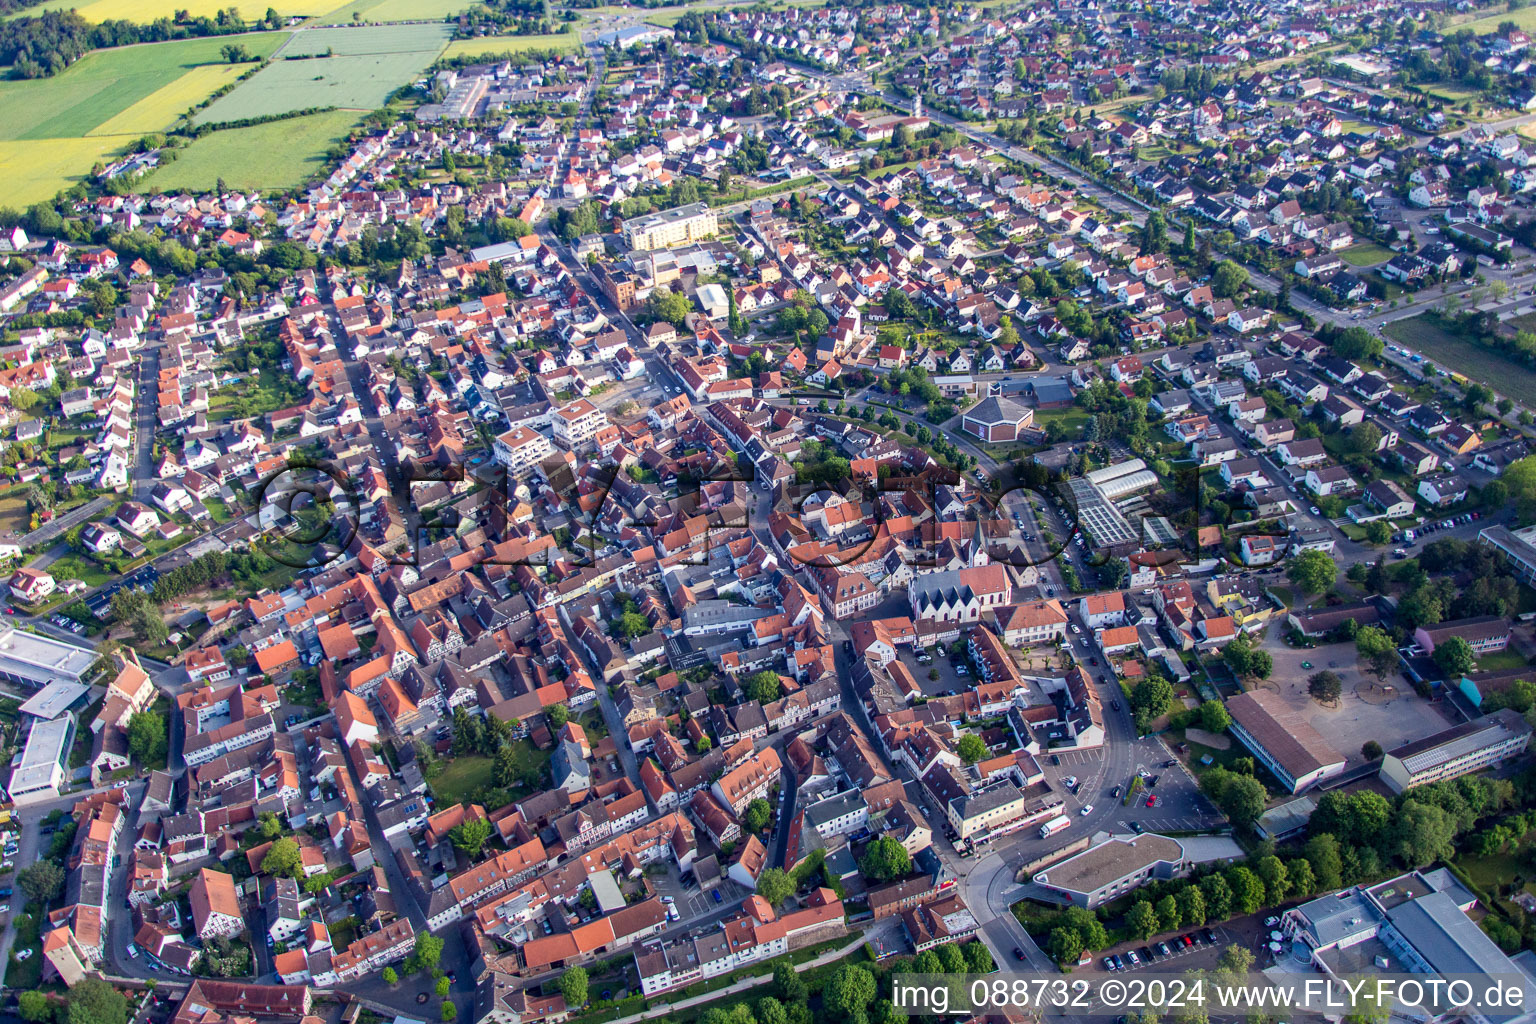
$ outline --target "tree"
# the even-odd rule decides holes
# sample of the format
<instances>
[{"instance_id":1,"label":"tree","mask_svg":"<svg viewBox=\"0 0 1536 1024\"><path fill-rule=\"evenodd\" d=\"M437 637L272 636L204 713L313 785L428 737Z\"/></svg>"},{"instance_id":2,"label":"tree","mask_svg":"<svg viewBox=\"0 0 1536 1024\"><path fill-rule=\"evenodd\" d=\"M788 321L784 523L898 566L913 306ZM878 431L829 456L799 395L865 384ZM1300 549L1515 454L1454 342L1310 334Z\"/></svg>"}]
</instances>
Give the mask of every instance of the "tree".
<instances>
[{"instance_id":1,"label":"tree","mask_svg":"<svg viewBox=\"0 0 1536 1024\"><path fill-rule=\"evenodd\" d=\"M1390 636L1378 626L1365 626L1360 628L1356 636L1357 653L1368 661L1372 671L1378 678L1383 679L1392 672L1397 660L1396 649Z\"/></svg>"},{"instance_id":2,"label":"tree","mask_svg":"<svg viewBox=\"0 0 1536 1024\"><path fill-rule=\"evenodd\" d=\"M877 994L877 986L874 976L861 964L843 963L826 983L823 989L823 1008L832 1014L834 1019L856 1017L873 1002Z\"/></svg>"},{"instance_id":3,"label":"tree","mask_svg":"<svg viewBox=\"0 0 1536 1024\"><path fill-rule=\"evenodd\" d=\"M1082 907L1069 907L1062 913L1060 926L1074 929L1082 938L1085 948L1093 950L1104 948L1110 944L1107 931L1094 913Z\"/></svg>"},{"instance_id":4,"label":"tree","mask_svg":"<svg viewBox=\"0 0 1536 1024\"><path fill-rule=\"evenodd\" d=\"M668 322L675 327L682 327L687 316L692 310L692 305L685 295L673 291L669 288L658 287L653 289L648 300L648 312L657 320Z\"/></svg>"},{"instance_id":5,"label":"tree","mask_svg":"<svg viewBox=\"0 0 1536 1024\"><path fill-rule=\"evenodd\" d=\"M42 1022L51 1020L53 1016L53 1006L47 994L36 990L26 990L18 993L18 1014L24 1021L33 1022Z\"/></svg>"},{"instance_id":6,"label":"tree","mask_svg":"<svg viewBox=\"0 0 1536 1024\"><path fill-rule=\"evenodd\" d=\"M750 833L762 833L772 819L772 808L766 799L758 798L750 802L743 813L742 824Z\"/></svg>"},{"instance_id":7,"label":"tree","mask_svg":"<svg viewBox=\"0 0 1536 1024\"><path fill-rule=\"evenodd\" d=\"M1308 684L1308 692L1315 699L1323 703L1331 703L1339 699L1342 691L1342 685L1340 677L1334 672L1327 670L1322 670L1309 677Z\"/></svg>"},{"instance_id":8,"label":"tree","mask_svg":"<svg viewBox=\"0 0 1536 1024\"><path fill-rule=\"evenodd\" d=\"M480 818L464 821L450 830L449 837L454 847L462 853L472 856L480 852L494 829L488 819Z\"/></svg>"},{"instance_id":9,"label":"tree","mask_svg":"<svg viewBox=\"0 0 1536 1024\"><path fill-rule=\"evenodd\" d=\"M1442 672L1446 680L1456 680L1471 673L1476 668L1476 658L1471 646L1463 637L1453 636L1436 645L1433 656L1436 665Z\"/></svg>"},{"instance_id":10,"label":"tree","mask_svg":"<svg viewBox=\"0 0 1536 1024\"><path fill-rule=\"evenodd\" d=\"M647 633L653 628L650 620L643 614L633 611L626 611L619 614L614 620L611 629L612 635L625 640L631 640Z\"/></svg>"},{"instance_id":11,"label":"tree","mask_svg":"<svg viewBox=\"0 0 1536 1024\"><path fill-rule=\"evenodd\" d=\"M778 674L772 670L762 670L747 677L743 685L743 691L749 699L765 704L778 700L782 694L782 686Z\"/></svg>"},{"instance_id":12,"label":"tree","mask_svg":"<svg viewBox=\"0 0 1536 1024\"><path fill-rule=\"evenodd\" d=\"M445 975L436 979L435 988L435 993L440 999L448 996L450 991L451 983L447 976Z\"/></svg>"},{"instance_id":13,"label":"tree","mask_svg":"<svg viewBox=\"0 0 1536 1024\"><path fill-rule=\"evenodd\" d=\"M126 1024L128 1017L128 1000L108 983L96 978L88 977L69 987L68 1024Z\"/></svg>"},{"instance_id":14,"label":"tree","mask_svg":"<svg viewBox=\"0 0 1536 1024\"><path fill-rule=\"evenodd\" d=\"M143 765L157 764L163 759L167 744L167 731L165 719L161 714L151 711L141 711L130 716L127 731L127 735L130 752Z\"/></svg>"},{"instance_id":15,"label":"tree","mask_svg":"<svg viewBox=\"0 0 1536 1024\"><path fill-rule=\"evenodd\" d=\"M1133 687L1129 700L1138 731L1144 734L1150 731L1151 723L1166 712L1173 702L1173 689L1168 681L1157 676L1148 676Z\"/></svg>"},{"instance_id":16,"label":"tree","mask_svg":"<svg viewBox=\"0 0 1536 1024\"><path fill-rule=\"evenodd\" d=\"M383 981L387 984L393 985L398 983L399 978L398 974L394 968L391 966L385 968L381 975Z\"/></svg>"},{"instance_id":17,"label":"tree","mask_svg":"<svg viewBox=\"0 0 1536 1024\"><path fill-rule=\"evenodd\" d=\"M1064 927L1056 927L1051 933L1049 945L1052 958L1063 968L1068 968L1077 964L1085 950L1083 940L1075 929ZM1146 904L1136 904L1141 907Z\"/></svg>"},{"instance_id":18,"label":"tree","mask_svg":"<svg viewBox=\"0 0 1536 1024\"><path fill-rule=\"evenodd\" d=\"M1252 951L1241 945L1234 944L1226 947L1219 957L1216 967L1218 971L1235 979L1240 978L1248 973L1255 964L1256 958Z\"/></svg>"},{"instance_id":19,"label":"tree","mask_svg":"<svg viewBox=\"0 0 1536 1024\"><path fill-rule=\"evenodd\" d=\"M968 973L983 974L990 973L996 969L996 964L986 945L978 939L965 944L962 950L966 959ZM760 1019L759 1024L765 1024Z\"/></svg>"},{"instance_id":20,"label":"tree","mask_svg":"<svg viewBox=\"0 0 1536 1024\"><path fill-rule=\"evenodd\" d=\"M1165 896L1156 903L1155 908L1160 924L1164 930L1175 930L1179 928L1183 920L1179 908L1176 895L1170 894Z\"/></svg>"},{"instance_id":21,"label":"tree","mask_svg":"<svg viewBox=\"0 0 1536 1024\"><path fill-rule=\"evenodd\" d=\"M1125 921L1127 926L1135 937L1141 940L1146 940L1158 932L1159 928L1158 916L1151 902L1147 900L1139 900L1126 912Z\"/></svg>"},{"instance_id":22,"label":"tree","mask_svg":"<svg viewBox=\"0 0 1536 1024\"><path fill-rule=\"evenodd\" d=\"M757 1001L754 1015L756 1024L788 1024L788 1013L783 1003L772 996L764 996Z\"/></svg>"},{"instance_id":23,"label":"tree","mask_svg":"<svg viewBox=\"0 0 1536 1024\"><path fill-rule=\"evenodd\" d=\"M869 844L860 863L861 871L867 879L878 882L887 881L905 876L911 869L910 854L898 840L891 836L882 836Z\"/></svg>"},{"instance_id":24,"label":"tree","mask_svg":"<svg viewBox=\"0 0 1536 1024\"><path fill-rule=\"evenodd\" d=\"M1309 594L1322 594L1333 588L1337 579L1337 568L1335 562L1325 552L1315 549L1304 550L1291 560L1287 568L1288 578L1305 592Z\"/></svg>"},{"instance_id":25,"label":"tree","mask_svg":"<svg viewBox=\"0 0 1536 1024\"><path fill-rule=\"evenodd\" d=\"M1453 852L1457 826L1456 822L1442 807L1410 799L1399 807L1389 838L1388 850L1409 867L1421 867L1434 861L1449 858Z\"/></svg>"},{"instance_id":26,"label":"tree","mask_svg":"<svg viewBox=\"0 0 1536 1024\"><path fill-rule=\"evenodd\" d=\"M1230 869L1227 873L1228 883L1233 893L1234 907L1240 914L1252 914L1263 905L1265 894L1265 885L1257 875L1247 867L1239 865Z\"/></svg>"},{"instance_id":27,"label":"tree","mask_svg":"<svg viewBox=\"0 0 1536 1024\"><path fill-rule=\"evenodd\" d=\"M1296 858L1286 862L1287 871L1292 893L1297 896L1311 895L1318 890L1310 862L1303 858Z\"/></svg>"},{"instance_id":28,"label":"tree","mask_svg":"<svg viewBox=\"0 0 1536 1024\"><path fill-rule=\"evenodd\" d=\"M1212 291L1220 298L1235 298L1247 284L1249 279L1249 272L1242 265L1229 261L1223 261L1215 270L1212 280Z\"/></svg>"},{"instance_id":29,"label":"tree","mask_svg":"<svg viewBox=\"0 0 1536 1024\"><path fill-rule=\"evenodd\" d=\"M1232 901L1232 892L1225 878L1217 873L1203 878L1198 883L1208 909L1208 920L1224 920L1231 915Z\"/></svg>"},{"instance_id":30,"label":"tree","mask_svg":"<svg viewBox=\"0 0 1536 1024\"><path fill-rule=\"evenodd\" d=\"M60 864L52 860L39 860L17 873L17 882L29 901L45 907L62 892L65 880L65 871Z\"/></svg>"},{"instance_id":31,"label":"tree","mask_svg":"<svg viewBox=\"0 0 1536 1024\"><path fill-rule=\"evenodd\" d=\"M989 752L985 740L973 733L966 733L957 741L956 752L967 765L973 764L985 758Z\"/></svg>"},{"instance_id":32,"label":"tree","mask_svg":"<svg viewBox=\"0 0 1536 1024\"><path fill-rule=\"evenodd\" d=\"M569 708L563 703L556 703L544 708L550 724L555 729L560 729L569 721L570 715Z\"/></svg>"},{"instance_id":33,"label":"tree","mask_svg":"<svg viewBox=\"0 0 1536 1024\"><path fill-rule=\"evenodd\" d=\"M298 844L292 837L284 837L273 842L263 858L260 866L263 873L273 876L287 876L297 879L302 873L302 855Z\"/></svg>"},{"instance_id":34,"label":"tree","mask_svg":"<svg viewBox=\"0 0 1536 1024\"><path fill-rule=\"evenodd\" d=\"M1380 759L1384 753L1382 746L1377 741L1371 740L1363 744L1361 750L1362 757L1368 761Z\"/></svg>"},{"instance_id":35,"label":"tree","mask_svg":"<svg viewBox=\"0 0 1536 1024\"><path fill-rule=\"evenodd\" d=\"M1200 784L1202 790L1238 827L1247 827L1255 823L1264 810L1267 802L1267 794L1262 784L1252 776L1220 768L1213 768L1202 776Z\"/></svg>"},{"instance_id":36,"label":"tree","mask_svg":"<svg viewBox=\"0 0 1536 1024\"><path fill-rule=\"evenodd\" d=\"M1206 920L1206 906L1203 892L1197 886L1191 885L1179 891L1176 896L1181 919L1187 925L1191 927L1202 926Z\"/></svg>"},{"instance_id":37,"label":"tree","mask_svg":"<svg viewBox=\"0 0 1536 1024\"><path fill-rule=\"evenodd\" d=\"M1303 848L1304 855L1311 868L1315 882L1315 891L1330 891L1340 887L1342 880L1342 861L1338 839L1325 832L1311 836Z\"/></svg>"},{"instance_id":38,"label":"tree","mask_svg":"<svg viewBox=\"0 0 1536 1024\"><path fill-rule=\"evenodd\" d=\"M433 934L418 935L412 956L419 970L430 973L437 966L440 960L443 948L443 940Z\"/></svg>"},{"instance_id":39,"label":"tree","mask_svg":"<svg viewBox=\"0 0 1536 1024\"><path fill-rule=\"evenodd\" d=\"M768 868L759 876L756 892L775 908L780 905L793 894L796 886L793 878L781 868Z\"/></svg>"},{"instance_id":40,"label":"tree","mask_svg":"<svg viewBox=\"0 0 1536 1024\"><path fill-rule=\"evenodd\" d=\"M1218 700L1210 699L1201 704L1199 711L1202 726L1206 731L1219 734L1225 731L1231 723L1231 718L1224 705Z\"/></svg>"},{"instance_id":41,"label":"tree","mask_svg":"<svg viewBox=\"0 0 1536 1024\"><path fill-rule=\"evenodd\" d=\"M587 1003L589 982L588 972L582 967L578 966L567 969L562 975L559 982L559 987L568 1007L575 1009L583 1006Z\"/></svg>"},{"instance_id":42,"label":"tree","mask_svg":"<svg viewBox=\"0 0 1536 1024\"><path fill-rule=\"evenodd\" d=\"M781 961L775 965L773 972L773 986L776 997L787 1006L791 1006L804 1003L807 998L807 986L792 966Z\"/></svg>"},{"instance_id":43,"label":"tree","mask_svg":"<svg viewBox=\"0 0 1536 1024\"><path fill-rule=\"evenodd\" d=\"M1270 905L1282 902L1290 892L1290 882L1288 872L1283 862L1276 855L1268 854L1254 862L1253 871L1263 883L1265 891L1265 897Z\"/></svg>"}]
</instances>

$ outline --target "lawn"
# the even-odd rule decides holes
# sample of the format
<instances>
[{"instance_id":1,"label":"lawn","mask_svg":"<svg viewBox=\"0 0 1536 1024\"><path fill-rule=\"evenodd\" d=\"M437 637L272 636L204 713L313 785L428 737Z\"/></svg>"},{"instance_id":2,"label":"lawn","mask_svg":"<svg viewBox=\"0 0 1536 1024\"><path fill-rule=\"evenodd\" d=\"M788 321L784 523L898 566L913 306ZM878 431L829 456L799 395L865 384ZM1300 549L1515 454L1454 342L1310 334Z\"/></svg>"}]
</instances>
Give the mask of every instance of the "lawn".
<instances>
[{"instance_id":1,"label":"lawn","mask_svg":"<svg viewBox=\"0 0 1536 1024\"><path fill-rule=\"evenodd\" d=\"M1373 266L1390 260L1394 255L1392 251L1382 246L1372 243L1362 243L1343 250L1339 254L1344 261L1352 266L1359 267Z\"/></svg>"},{"instance_id":2,"label":"lawn","mask_svg":"<svg viewBox=\"0 0 1536 1024\"><path fill-rule=\"evenodd\" d=\"M1536 404L1536 373L1501 356L1445 331L1422 315L1390 322L1383 333L1443 366L1494 387L1498 392L1525 405Z\"/></svg>"},{"instance_id":3,"label":"lawn","mask_svg":"<svg viewBox=\"0 0 1536 1024\"><path fill-rule=\"evenodd\" d=\"M289 35L278 32L186 40L95 51L54 77L0 82L0 140L69 140L88 135L201 66L218 63L227 67L218 51L233 40L262 57L275 51ZM173 107L169 96L155 104L177 112L211 92L211 86L196 97L182 89ZM197 71L194 82L207 83L209 72ZM170 127L168 120L153 127Z\"/></svg>"},{"instance_id":4,"label":"lawn","mask_svg":"<svg viewBox=\"0 0 1536 1024\"><path fill-rule=\"evenodd\" d=\"M1483 672L1502 671L1526 667L1529 661L1515 649L1507 649L1503 651L1489 654L1477 659L1477 670Z\"/></svg>"},{"instance_id":5,"label":"lawn","mask_svg":"<svg viewBox=\"0 0 1536 1024\"><path fill-rule=\"evenodd\" d=\"M472 793L479 789L488 788L492 785L493 759L475 755L455 757L445 762L439 773L431 781L431 787L441 807L465 802Z\"/></svg>"},{"instance_id":6,"label":"lawn","mask_svg":"<svg viewBox=\"0 0 1536 1024\"><path fill-rule=\"evenodd\" d=\"M452 29L444 23L316 29L294 34L291 41L264 69L203 110L198 119L200 123L231 121L315 107L369 110L379 107L393 90L417 77L439 57Z\"/></svg>"},{"instance_id":7,"label":"lawn","mask_svg":"<svg viewBox=\"0 0 1536 1024\"><path fill-rule=\"evenodd\" d=\"M22 534L28 531L29 521L26 499L21 494L21 488L17 488L14 494L8 494L0 498L0 536L7 534Z\"/></svg>"},{"instance_id":8,"label":"lawn","mask_svg":"<svg viewBox=\"0 0 1536 1024\"><path fill-rule=\"evenodd\" d=\"M326 152L356 124L357 112L338 110L248 127L216 132L200 137L180 153L179 159L156 170L146 184L167 191L211 188L221 176L230 187L269 189L291 187L327 170Z\"/></svg>"},{"instance_id":9,"label":"lawn","mask_svg":"<svg viewBox=\"0 0 1536 1024\"><path fill-rule=\"evenodd\" d=\"M1078 438L1082 429L1091 418L1091 414L1075 407L1059 409L1035 409L1033 423L1039 429L1047 429L1052 422L1059 423L1065 432L1064 437L1070 441Z\"/></svg>"},{"instance_id":10,"label":"lawn","mask_svg":"<svg viewBox=\"0 0 1536 1024\"><path fill-rule=\"evenodd\" d=\"M489 54L520 54L532 51L576 52L580 46L579 36L575 33L558 33L543 35L515 36L498 36L451 41L443 55L444 59L463 57L477 57Z\"/></svg>"}]
</instances>

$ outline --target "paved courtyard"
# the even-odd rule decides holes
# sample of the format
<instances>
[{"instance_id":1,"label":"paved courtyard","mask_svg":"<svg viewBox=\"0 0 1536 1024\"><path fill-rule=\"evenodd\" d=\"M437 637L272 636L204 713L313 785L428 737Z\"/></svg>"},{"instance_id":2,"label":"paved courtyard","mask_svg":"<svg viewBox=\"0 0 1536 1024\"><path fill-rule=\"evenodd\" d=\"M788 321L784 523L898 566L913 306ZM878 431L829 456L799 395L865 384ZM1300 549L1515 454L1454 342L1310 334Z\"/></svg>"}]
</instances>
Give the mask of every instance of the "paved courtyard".
<instances>
[{"instance_id":1,"label":"paved courtyard","mask_svg":"<svg viewBox=\"0 0 1536 1024\"><path fill-rule=\"evenodd\" d=\"M1362 763L1361 746L1374 739L1385 751L1439 732L1452 724L1436 706L1420 698L1402 676L1388 678L1384 687L1360 662L1352 642L1297 649L1272 642L1265 647L1274 657L1274 671L1265 685L1282 696L1354 767ZM1308 677L1321 670L1334 671L1342 680L1342 696L1335 707L1320 705L1306 691Z\"/></svg>"}]
</instances>

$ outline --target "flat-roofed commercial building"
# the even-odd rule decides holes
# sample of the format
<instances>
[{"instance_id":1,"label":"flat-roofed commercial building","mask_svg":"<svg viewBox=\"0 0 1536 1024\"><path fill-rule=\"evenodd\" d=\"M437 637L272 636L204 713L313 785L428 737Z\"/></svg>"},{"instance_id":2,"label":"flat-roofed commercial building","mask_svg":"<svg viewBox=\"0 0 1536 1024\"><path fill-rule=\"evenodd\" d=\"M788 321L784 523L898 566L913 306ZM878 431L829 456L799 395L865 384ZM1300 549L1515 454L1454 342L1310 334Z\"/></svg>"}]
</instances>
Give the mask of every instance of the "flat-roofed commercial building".
<instances>
[{"instance_id":1,"label":"flat-roofed commercial building","mask_svg":"<svg viewBox=\"0 0 1536 1024\"><path fill-rule=\"evenodd\" d=\"M75 734L75 717L71 712L66 712L59 717L48 721L37 722L29 733L20 764L13 770L9 786L10 798L15 801L58 796L59 787L67 777L65 765Z\"/></svg>"},{"instance_id":2,"label":"flat-roofed commercial building","mask_svg":"<svg viewBox=\"0 0 1536 1024\"><path fill-rule=\"evenodd\" d=\"M58 679L47 684L20 706L19 712L43 721L48 721L56 718L66 711L71 709L89 691L89 687L81 682L64 679Z\"/></svg>"},{"instance_id":3,"label":"flat-roofed commercial building","mask_svg":"<svg viewBox=\"0 0 1536 1024\"><path fill-rule=\"evenodd\" d=\"M1033 876L1033 881L1062 902L1091 909L1110 901L1154 879L1164 880L1173 878L1187 870L1189 863L1182 844L1176 839L1152 832L1130 837L1115 836L1048 867Z\"/></svg>"},{"instance_id":4,"label":"flat-roofed commercial building","mask_svg":"<svg viewBox=\"0 0 1536 1024\"><path fill-rule=\"evenodd\" d=\"M37 688L56 680L79 682L89 671L97 657L93 651L44 636L20 631L13 628L0 629L0 679Z\"/></svg>"},{"instance_id":5,"label":"flat-roofed commercial building","mask_svg":"<svg viewBox=\"0 0 1536 1024\"><path fill-rule=\"evenodd\" d=\"M1227 708L1232 719L1230 730L1292 793L1302 792L1326 778L1343 772L1346 761L1313 727L1287 706L1283 698L1269 691L1259 690L1239 694L1227 700Z\"/></svg>"},{"instance_id":6,"label":"flat-roofed commercial building","mask_svg":"<svg viewBox=\"0 0 1536 1024\"><path fill-rule=\"evenodd\" d=\"M704 203L696 203L674 209L631 219L624 223L623 230L626 241L632 250L656 250L699 241L718 233L717 214Z\"/></svg>"},{"instance_id":7,"label":"flat-roofed commercial building","mask_svg":"<svg viewBox=\"0 0 1536 1024\"><path fill-rule=\"evenodd\" d=\"M1463 724L1392 750L1385 755L1380 772L1381 778L1396 792L1433 782L1450 779L1495 765L1526 750L1530 741L1532 730L1519 713L1506 708L1494 712L1483 718Z\"/></svg>"}]
</instances>

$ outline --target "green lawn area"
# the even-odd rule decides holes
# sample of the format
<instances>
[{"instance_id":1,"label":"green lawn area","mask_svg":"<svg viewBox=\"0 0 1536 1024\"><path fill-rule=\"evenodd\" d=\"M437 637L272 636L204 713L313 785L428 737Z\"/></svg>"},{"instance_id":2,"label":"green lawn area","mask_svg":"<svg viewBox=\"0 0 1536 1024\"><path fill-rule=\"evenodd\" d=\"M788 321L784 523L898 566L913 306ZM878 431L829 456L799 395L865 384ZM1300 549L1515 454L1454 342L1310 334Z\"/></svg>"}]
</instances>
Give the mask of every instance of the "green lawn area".
<instances>
[{"instance_id":1,"label":"green lawn area","mask_svg":"<svg viewBox=\"0 0 1536 1024\"><path fill-rule=\"evenodd\" d=\"M26 500L21 495L21 488L17 488L0 498L0 533L9 533L22 534L27 532L29 525L29 517Z\"/></svg>"},{"instance_id":2,"label":"green lawn area","mask_svg":"<svg viewBox=\"0 0 1536 1024\"><path fill-rule=\"evenodd\" d=\"M1390 322L1383 333L1450 370L1462 373L1472 379L1487 383L1500 393L1523 404L1536 404L1536 372L1442 329L1425 315Z\"/></svg>"},{"instance_id":3,"label":"green lawn area","mask_svg":"<svg viewBox=\"0 0 1536 1024\"><path fill-rule=\"evenodd\" d=\"M263 189L290 188L328 170L326 152L356 124L359 115L354 111L339 110L211 133L194 140L173 163L162 165L149 179L149 185L165 191L209 189L221 178L231 187Z\"/></svg>"},{"instance_id":4,"label":"green lawn area","mask_svg":"<svg viewBox=\"0 0 1536 1024\"><path fill-rule=\"evenodd\" d=\"M1033 424L1040 429L1047 429L1052 422L1059 423L1064 431L1064 437L1069 440L1078 439L1083 428L1092 417L1090 413L1075 407L1059 409L1035 409Z\"/></svg>"},{"instance_id":5,"label":"green lawn area","mask_svg":"<svg viewBox=\"0 0 1536 1024\"><path fill-rule=\"evenodd\" d=\"M1282 586L1271 586L1267 589L1272 595L1278 599L1288 608L1292 607L1295 601L1295 597L1292 591L1288 587Z\"/></svg>"},{"instance_id":6,"label":"green lawn area","mask_svg":"<svg viewBox=\"0 0 1536 1024\"><path fill-rule=\"evenodd\" d=\"M493 759L476 755L454 757L445 763L431 783L432 790L442 807L455 803L463 803L475 790L491 787L492 781Z\"/></svg>"},{"instance_id":7,"label":"green lawn area","mask_svg":"<svg viewBox=\"0 0 1536 1024\"><path fill-rule=\"evenodd\" d=\"M1477 660L1477 669L1484 672L1501 671L1521 668L1528 665L1528 660L1515 649L1507 649L1500 652L1489 654Z\"/></svg>"},{"instance_id":8,"label":"green lawn area","mask_svg":"<svg viewBox=\"0 0 1536 1024\"><path fill-rule=\"evenodd\" d=\"M5 985L11 989L24 991L37 988L41 982L43 956L41 954L40 925L36 917L29 913L18 913L14 920L16 936L5 974ZM34 954L23 962L16 959L16 953L24 949L31 949ZM8 878L7 884L12 884Z\"/></svg>"},{"instance_id":9,"label":"green lawn area","mask_svg":"<svg viewBox=\"0 0 1536 1024\"><path fill-rule=\"evenodd\" d=\"M1362 243L1343 250L1339 254L1346 263L1356 267L1373 266L1390 260L1394 254L1388 249L1380 245L1372 243Z\"/></svg>"},{"instance_id":10,"label":"green lawn area","mask_svg":"<svg viewBox=\"0 0 1536 1024\"><path fill-rule=\"evenodd\" d=\"M60 558L50 565L49 571L58 578L80 579L92 587L105 585L114 579L115 575L94 560L79 554L71 553Z\"/></svg>"}]
</instances>

